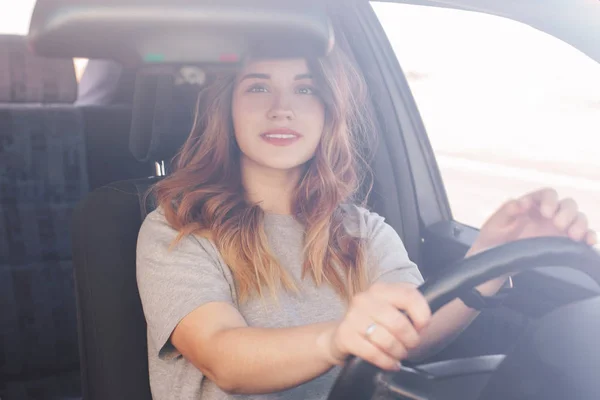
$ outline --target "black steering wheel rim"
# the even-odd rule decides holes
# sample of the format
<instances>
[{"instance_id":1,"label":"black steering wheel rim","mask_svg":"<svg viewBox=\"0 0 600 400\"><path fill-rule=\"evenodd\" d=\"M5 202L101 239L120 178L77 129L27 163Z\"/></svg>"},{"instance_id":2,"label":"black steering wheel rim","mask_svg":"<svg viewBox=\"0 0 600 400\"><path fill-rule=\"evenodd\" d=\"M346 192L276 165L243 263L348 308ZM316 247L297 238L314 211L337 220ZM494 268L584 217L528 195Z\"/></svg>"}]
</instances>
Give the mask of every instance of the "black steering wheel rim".
<instances>
[{"instance_id":1,"label":"black steering wheel rim","mask_svg":"<svg viewBox=\"0 0 600 400\"><path fill-rule=\"evenodd\" d=\"M508 274L517 273L532 269L553 266L564 266L584 272L600 285L600 253L588 245L560 237L538 237L511 242L485 251L459 261L453 266L444 270L433 279L422 284L419 289L428 302L433 313L457 297L461 293L489 280Z\"/></svg>"},{"instance_id":2,"label":"black steering wheel rim","mask_svg":"<svg viewBox=\"0 0 600 400\"><path fill-rule=\"evenodd\" d=\"M584 272L600 285L600 253L589 246L566 238L556 237L538 237L511 242L485 251L468 258L459 261L419 287L419 289L428 302L433 313L457 297L462 293L492 279L537 268L553 266L564 266ZM378 379L384 371L357 357L350 357L338 377L329 396L329 400L346 399L370 399L376 388Z\"/></svg>"}]
</instances>

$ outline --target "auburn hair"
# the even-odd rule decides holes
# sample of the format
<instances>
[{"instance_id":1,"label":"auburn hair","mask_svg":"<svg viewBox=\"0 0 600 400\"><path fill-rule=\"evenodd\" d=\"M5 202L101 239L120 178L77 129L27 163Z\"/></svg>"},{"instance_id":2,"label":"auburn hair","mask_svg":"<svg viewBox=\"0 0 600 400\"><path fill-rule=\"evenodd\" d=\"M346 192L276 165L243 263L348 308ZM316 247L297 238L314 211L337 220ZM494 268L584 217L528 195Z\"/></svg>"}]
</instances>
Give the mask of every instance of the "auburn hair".
<instances>
[{"instance_id":1,"label":"auburn hair","mask_svg":"<svg viewBox=\"0 0 600 400\"><path fill-rule=\"evenodd\" d=\"M264 213L260 206L247 202L241 181L240 152L234 137L231 104L236 77L234 73L222 73L199 94L194 125L189 137L174 161L174 172L153 187L159 207L163 209L167 222L179 232L175 243L187 235L197 235L211 240L232 272L240 301L244 302L254 295L263 296L266 288L275 298L280 289L297 291L296 282L270 251L263 225ZM296 190L292 207L298 220L305 227L303 278L309 275L316 285L329 284L346 300L367 287L368 281L365 239L348 233L345 228L342 203L364 203L372 180L368 164L370 137L373 131L366 100L367 93L364 79L345 52L336 47L328 56L313 60L307 60L325 106L325 124L321 140L314 156L308 164Z\"/></svg>"}]
</instances>

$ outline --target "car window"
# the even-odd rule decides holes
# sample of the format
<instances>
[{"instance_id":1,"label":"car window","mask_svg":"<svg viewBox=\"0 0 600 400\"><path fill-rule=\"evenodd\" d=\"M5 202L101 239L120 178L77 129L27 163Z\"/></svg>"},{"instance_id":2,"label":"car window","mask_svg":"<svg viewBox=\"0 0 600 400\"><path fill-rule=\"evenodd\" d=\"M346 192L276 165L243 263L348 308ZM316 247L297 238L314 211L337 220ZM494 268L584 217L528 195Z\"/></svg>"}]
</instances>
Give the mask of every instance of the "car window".
<instances>
[{"instance_id":1,"label":"car window","mask_svg":"<svg viewBox=\"0 0 600 400\"><path fill-rule=\"evenodd\" d=\"M575 198L588 215L592 229L600 229L600 114L600 65L568 44L526 25L504 18L473 12L420 6L374 2L373 7L381 22L408 80L426 128L440 168L455 220L480 228L486 217L503 201L540 187L550 185L557 188L561 195Z\"/></svg>"},{"instance_id":2,"label":"car window","mask_svg":"<svg viewBox=\"0 0 600 400\"><path fill-rule=\"evenodd\" d=\"M23 35L27 34L31 17L36 1L37 0L20 0L16 1L10 0L0 1L0 34L4 35L6 34Z\"/></svg>"},{"instance_id":3,"label":"car window","mask_svg":"<svg viewBox=\"0 0 600 400\"><path fill-rule=\"evenodd\" d=\"M0 3L0 35L26 35L29 30L29 26L32 14L37 0L2 0ZM84 59L74 59L77 78L79 80L85 69L88 60Z\"/></svg>"}]
</instances>

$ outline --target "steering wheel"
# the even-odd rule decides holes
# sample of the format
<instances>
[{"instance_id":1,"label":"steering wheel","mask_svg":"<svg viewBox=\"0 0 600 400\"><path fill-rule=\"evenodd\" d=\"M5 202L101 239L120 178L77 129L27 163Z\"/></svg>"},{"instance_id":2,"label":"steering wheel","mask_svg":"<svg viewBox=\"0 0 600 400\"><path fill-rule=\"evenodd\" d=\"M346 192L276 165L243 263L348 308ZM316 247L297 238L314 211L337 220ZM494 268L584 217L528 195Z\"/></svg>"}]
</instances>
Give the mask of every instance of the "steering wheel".
<instances>
[{"instance_id":1,"label":"steering wheel","mask_svg":"<svg viewBox=\"0 0 600 400\"><path fill-rule=\"evenodd\" d=\"M564 266L584 272L600 285L600 253L583 243L578 243L566 238L545 237L520 240L490 249L460 261L434 278L425 282L419 289L428 302L433 313L463 293L487 281L504 275L516 273L536 268L552 266ZM431 384L430 375L418 369L404 368L399 379L388 379L395 373L384 371L359 358L352 356L347 361L336 381L329 396L329 400L364 400L373 398L379 386L385 383L388 386L386 390L403 398L429 400L442 400L437 397L429 397L427 386Z\"/></svg>"}]
</instances>

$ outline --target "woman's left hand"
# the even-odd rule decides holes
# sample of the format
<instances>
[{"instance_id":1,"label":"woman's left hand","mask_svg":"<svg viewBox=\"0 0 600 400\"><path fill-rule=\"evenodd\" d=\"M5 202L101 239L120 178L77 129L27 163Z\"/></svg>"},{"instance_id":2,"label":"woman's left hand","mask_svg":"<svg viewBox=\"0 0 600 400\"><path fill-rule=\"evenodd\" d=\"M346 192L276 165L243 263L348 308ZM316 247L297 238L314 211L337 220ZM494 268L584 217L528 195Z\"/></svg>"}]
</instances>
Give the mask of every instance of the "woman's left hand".
<instances>
[{"instance_id":1,"label":"woman's left hand","mask_svg":"<svg viewBox=\"0 0 600 400\"><path fill-rule=\"evenodd\" d=\"M508 201L497 210L484 224L477 239L469 252L470 255L511 241L528 238L546 236L559 236L571 238L572 240L584 242L591 246L595 245L597 241L597 234L589 228L587 218L584 213L580 212L577 204L573 199L567 198L561 200L554 189L541 189L515 200Z\"/></svg>"}]
</instances>

